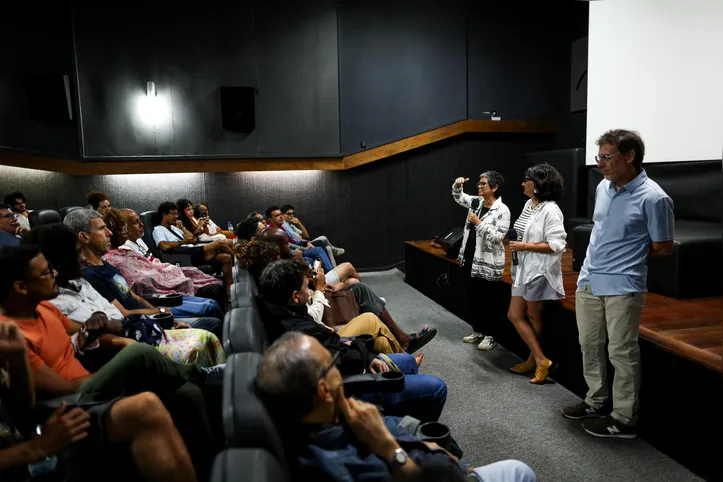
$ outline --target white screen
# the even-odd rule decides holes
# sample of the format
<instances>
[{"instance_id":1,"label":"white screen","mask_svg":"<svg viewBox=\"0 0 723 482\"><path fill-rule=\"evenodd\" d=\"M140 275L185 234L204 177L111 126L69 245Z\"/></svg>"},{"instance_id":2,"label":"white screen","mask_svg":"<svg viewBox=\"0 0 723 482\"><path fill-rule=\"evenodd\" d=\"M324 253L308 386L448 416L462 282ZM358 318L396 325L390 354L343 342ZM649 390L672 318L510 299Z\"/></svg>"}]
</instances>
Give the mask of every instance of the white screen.
<instances>
[{"instance_id":1,"label":"white screen","mask_svg":"<svg viewBox=\"0 0 723 482\"><path fill-rule=\"evenodd\" d=\"M590 3L588 74L587 164L595 164L594 157L598 150L595 141L599 135L612 127L639 131L646 145L645 162L705 160L720 159L723 146L723 0L603 0Z\"/></svg>"}]
</instances>

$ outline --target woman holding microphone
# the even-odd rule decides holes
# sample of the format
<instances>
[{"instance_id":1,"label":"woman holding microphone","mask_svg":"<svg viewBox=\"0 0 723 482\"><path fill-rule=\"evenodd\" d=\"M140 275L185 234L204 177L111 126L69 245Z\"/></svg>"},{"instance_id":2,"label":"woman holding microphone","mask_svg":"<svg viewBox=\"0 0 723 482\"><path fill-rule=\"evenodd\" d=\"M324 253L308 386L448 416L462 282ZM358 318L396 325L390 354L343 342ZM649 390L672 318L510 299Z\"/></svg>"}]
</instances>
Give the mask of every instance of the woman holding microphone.
<instances>
[{"instance_id":1,"label":"woman holding microphone","mask_svg":"<svg viewBox=\"0 0 723 482\"><path fill-rule=\"evenodd\" d=\"M524 192L529 198L513 227L516 232L516 239L509 242L510 250L518 255L518 266L512 265L513 282L508 317L530 350L530 358L510 369L514 373L523 374L535 371L535 376L529 381L534 384L542 384L555 366L544 354L540 346L539 338L542 332L542 323L541 314L546 300L559 300L565 297L562 278L561 258L566 246L566 233L564 228L563 215L557 204L563 189L563 178L556 169L546 163L533 166L527 170L522 185Z\"/></svg>"},{"instance_id":2,"label":"woman holding microphone","mask_svg":"<svg viewBox=\"0 0 723 482\"><path fill-rule=\"evenodd\" d=\"M470 179L461 177L455 180L452 193L455 202L468 209L468 214L458 260L462 262L464 273L468 277L467 294L470 315L474 317L473 327L474 333L462 339L466 343L478 343L478 350L491 350L496 344L489 330L491 325L504 319L504 305L500 308L499 297L506 285L501 281L505 264L505 252L503 243L510 225L510 212L500 196L504 183L503 177L497 171L488 171L480 175L477 185L478 196L472 196L462 192L463 184Z\"/></svg>"}]
</instances>

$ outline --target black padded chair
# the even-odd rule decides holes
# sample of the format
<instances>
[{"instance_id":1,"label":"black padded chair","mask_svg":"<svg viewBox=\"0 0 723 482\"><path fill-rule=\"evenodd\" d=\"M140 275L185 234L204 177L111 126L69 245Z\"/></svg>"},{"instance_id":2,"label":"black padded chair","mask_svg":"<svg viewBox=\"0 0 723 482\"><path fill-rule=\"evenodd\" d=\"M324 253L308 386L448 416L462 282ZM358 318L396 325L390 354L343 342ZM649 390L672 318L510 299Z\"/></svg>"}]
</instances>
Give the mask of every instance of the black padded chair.
<instances>
[{"instance_id":1,"label":"black padded chair","mask_svg":"<svg viewBox=\"0 0 723 482\"><path fill-rule=\"evenodd\" d=\"M62 218L58 212L54 210L34 210L29 213L29 221L31 228L38 226L50 224L58 223L62 222Z\"/></svg>"},{"instance_id":2,"label":"black padded chair","mask_svg":"<svg viewBox=\"0 0 723 482\"><path fill-rule=\"evenodd\" d=\"M62 219L65 219L68 213L78 209L83 209L83 207L79 206L65 206L67 207L63 207L58 210L58 213Z\"/></svg>"},{"instance_id":3,"label":"black padded chair","mask_svg":"<svg viewBox=\"0 0 723 482\"><path fill-rule=\"evenodd\" d=\"M262 354L269 345L268 337L258 310L253 305L241 308L233 309L228 312L225 317L223 331L223 347L227 355L235 353L253 352Z\"/></svg>"},{"instance_id":4,"label":"black padded chair","mask_svg":"<svg viewBox=\"0 0 723 482\"><path fill-rule=\"evenodd\" d=\"M270 453L262 449L246 449L232 448L223 451L217 455L212 469L211 482L234 482L242 480L249 482L285 482L290 480L287 473Z\"/></svg>"},{"instance_id":5,"label":"black padded chair","mask_svg":"<svg viewBox=\"0 0 723 482\"><path fill-rule=\"evenodd\" d=\"M227 442L229 447L250 448L259 448L268 451L280 464L283 468L287 467L281 437L273 420L261 401L257 398L253 385L262 357L259 353L236 353L228 357L224 376L223 399L223 424Z\"/></svg>"},{"instance_id":6,"label":"black padded chair","mask_svg":"<svg viewBox=\"0 0 723 482\"><path fill-rule=\"evenodd\" d=\"M232 309L250 306L254 306L255 302L255 298L258 293L255 281L250 277L249 279L233 283L231 287L231 307Z\"/></svg>"}]
</instances>

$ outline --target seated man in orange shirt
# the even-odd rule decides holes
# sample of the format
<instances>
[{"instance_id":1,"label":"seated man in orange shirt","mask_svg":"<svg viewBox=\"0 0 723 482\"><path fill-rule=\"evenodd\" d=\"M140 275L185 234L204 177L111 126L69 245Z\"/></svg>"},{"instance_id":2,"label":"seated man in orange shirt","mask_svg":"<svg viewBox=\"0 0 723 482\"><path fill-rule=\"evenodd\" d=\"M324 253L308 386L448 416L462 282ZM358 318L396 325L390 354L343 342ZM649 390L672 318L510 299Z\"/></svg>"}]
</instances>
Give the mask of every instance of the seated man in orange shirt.
<instances>
[{"instance_id":1,"label":"seated man in orange shirt","mask_svg":"<svg viewBox=\"0 0 723 482\"><path fill-rule=\"evenodd\" d=\"M39 435L29 439L33 434L21 433L17 427L35 404L35 393L26 344L22 331L14 323L4 322L0 324L0 364L6 368L0 371L8 383L0 382L0 481L26 480L27 475L63 474L70 480L83 480L97 477L102 464L114 463L125 474L123 451L104 451L102 447L108 443L126 445L140 474L146 481L174 480L192 482L197 480L188 452L168 412L157 396L148 392L91 406L87 410L77 407L70 410L63 404L46 420Z\"/></svg>"},{"instance_id":2,"label":"seated man in orange shirt","mask_svg":"<svg viewBox=\"0 0 723 482\"><path fill-rule=\"evenodd\" d=\"M107 399L149 391L159 396L174 417L177 426L187 444L200 478L206 478L217 448L206 412L204 396L199 385L219 383L223 368L202 368L192 365L181 365L168 360L152 346L140 343L132 343L122 349L96 373L91 374L78 362L70 334L78 330L76 347L80 353L92 347L87 332L79 332L76 325L46 300L57 296L56 273L36 246L20 246L0 249L0 306L4 312L0 317L0 322L15 322L23 332L28 350L28 356L37 391L53 396L94 393Z\"/></svg>"}]
</instances>

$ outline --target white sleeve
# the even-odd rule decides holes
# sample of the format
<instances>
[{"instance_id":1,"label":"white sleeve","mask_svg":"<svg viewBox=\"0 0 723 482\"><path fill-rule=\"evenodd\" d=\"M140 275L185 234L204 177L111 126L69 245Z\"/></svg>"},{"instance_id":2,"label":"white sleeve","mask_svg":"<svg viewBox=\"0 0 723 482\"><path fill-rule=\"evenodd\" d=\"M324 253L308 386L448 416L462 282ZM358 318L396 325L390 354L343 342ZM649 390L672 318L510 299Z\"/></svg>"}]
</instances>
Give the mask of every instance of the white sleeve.
<instances>
[{"instance_id":1,"label":"white sleeve","mask_svg":"<svg viewBox=\"0 0 723 482\"><path fill-rule=\"evenodd\" d=\"M544 233L545 240L553 251L553 252L558 253L564 251L566 244L566 237L567 235L564 226L563 216L560 210L555 205L555 208L549 210L545 218Z\"/></svg>"},{"instance_id":2,"label":"white sleeve","mask_svg":"<svg viewBox=\"0 0 723 482\"><path fill-rule=\"evenodd\" d=\"M328 304L328 302L322 292L317 290L311 295L310 303L307 308L307 312L314 320L316 323L323 324L322 320L324 309Z\"/></svg>"},{"instance_id":3,"label":"white sleeve","mask_svg":"<svg viewBox=\"0 0 723 482\"><path fill-rule=\"evenodd\" d=\"M160 228L160 230L158 226L153 230L153 237L154 241L157 247L160 242L168 241L167 240L165 230L164 228Z\"/></svg>"},{"instance_id":4,"label":"white sleeve","mask_svg":"<svg viewBox=\"0 0 723 482\"><path fill-rule=\"evenodd\" d=\"M467 194L463 192L463 187L456 189L453 184L452 194L455 201L460 205L466 208L471 208L471 204L474 197Z\"/></svg>"}]
</instances>

